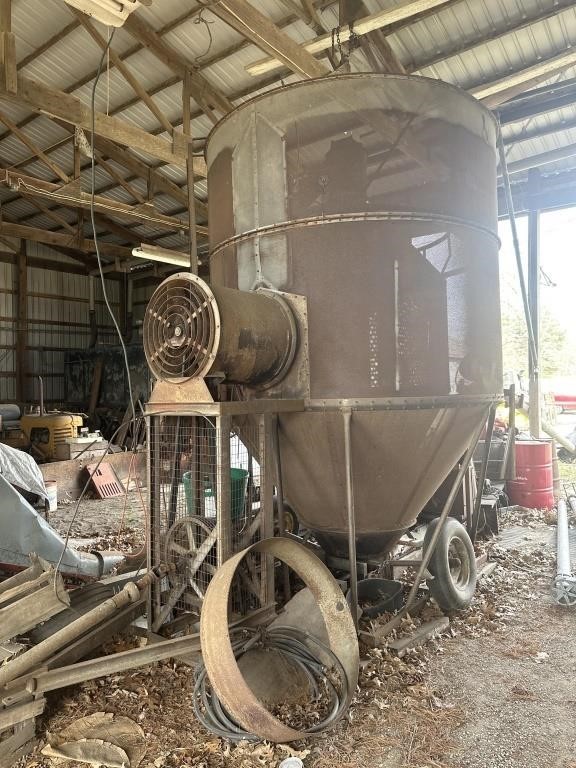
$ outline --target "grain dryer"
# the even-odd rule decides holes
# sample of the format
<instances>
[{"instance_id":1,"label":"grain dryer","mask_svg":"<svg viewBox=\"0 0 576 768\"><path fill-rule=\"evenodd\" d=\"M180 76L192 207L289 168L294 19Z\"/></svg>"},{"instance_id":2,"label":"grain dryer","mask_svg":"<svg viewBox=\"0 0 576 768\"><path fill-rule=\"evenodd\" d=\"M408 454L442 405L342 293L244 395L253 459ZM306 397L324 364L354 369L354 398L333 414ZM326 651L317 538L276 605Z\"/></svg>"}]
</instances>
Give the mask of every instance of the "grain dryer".
<instances>
[{"instance_id":1,"label":"grain dryer","mask_svg":"<svg viewBox=\"0 0 576 768\"><path fill-rule=\"evenodd\" d=\"M238 409L243 415L235 433L256 464L267 441L252 441L249 433L263 413L274 413L278 451L274 459L275 483L325 553L336 558L348 555L350 496L353 492L356 551L362 560L381 560L407 530L477 436L501 388L501 371L495 142L497 128L489 111L463 91L436 80L398 75L358 74L300 82L261 95L239 106L213 129L207 144L210 244L210 283L186 272L169 278L157 288L145 316L144 335L148 362L158 381L151 403L156 413L194 412L194 402L213 402L212 409ZM187 468L179 459L178 480Z\"/></svg>"}]
</instances>

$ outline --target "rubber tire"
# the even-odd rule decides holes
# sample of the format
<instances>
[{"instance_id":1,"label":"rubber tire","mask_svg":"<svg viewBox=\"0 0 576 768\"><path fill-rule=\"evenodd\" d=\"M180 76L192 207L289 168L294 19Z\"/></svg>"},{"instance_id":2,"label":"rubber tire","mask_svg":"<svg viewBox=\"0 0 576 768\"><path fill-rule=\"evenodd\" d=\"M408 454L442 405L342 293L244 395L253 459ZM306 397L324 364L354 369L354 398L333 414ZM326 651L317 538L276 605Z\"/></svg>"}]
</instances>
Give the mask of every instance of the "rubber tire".
<instances>
[{"instance_id":1,"label":"rubber tire","mask_svg":"<svg viewBox=\"0 0 576 768\"><path fill-rule=\"evenodd\" d=\"M445 521L429 563L428 569L434 578L429 581L428 585L431 595L442 610L446 612L463 609L469 606L472 600L476 589L477 577L476 558L471 540L465 528L458 520L449 517ZM468 558L467 564L469 569L467 582L462 586L455 583L450 570L448 554L450 545L455 538L459 541L461 550ZM430 540L439 522L439 518L435 518L427 527L424 540L424 552L428 548Z\"/></svg>"}]
</instances>

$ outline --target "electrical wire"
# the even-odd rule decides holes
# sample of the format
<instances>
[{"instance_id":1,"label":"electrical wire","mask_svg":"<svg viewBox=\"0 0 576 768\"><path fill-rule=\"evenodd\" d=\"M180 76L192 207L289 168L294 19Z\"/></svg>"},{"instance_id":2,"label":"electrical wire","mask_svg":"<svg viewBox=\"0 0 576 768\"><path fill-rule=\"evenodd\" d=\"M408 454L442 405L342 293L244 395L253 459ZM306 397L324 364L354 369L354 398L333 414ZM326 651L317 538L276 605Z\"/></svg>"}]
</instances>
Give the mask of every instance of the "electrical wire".
<instances>
[{"instance_id":1,"label":"electrical wire","mask_svg":"<svg viewBox=\"0 0 576 768\"><path fill-rule=\"evenodd\" d=\"M236 659L255 647L275 650L306 675L310 686L312 698L317 701L326 696L328 700L327 713L312 726L303 730L303 734L316 734L336 723L344 713L347 707L348 686L346 673L340 661L330 648L308 633L291 627L281 627L268 630L264 628L254 629L245 628L234 630L231 634L232 648ZM261 741L258 735L248 732L236 722L231 714L227 712L211 687L203 661L197 664L193 703L196 716L205 728L218 736L234 741ZM332 668L338 679L338 683L333 682ZM323 664L326 659L330 661L329 665Z\"/></svg>"},{"instance_id":2,"label":"electrical wire","mask_svg":"<svg viewBox=\"0 0 576 768\"><path fill-rule=\"evenodd\" d=\"M127 351L121 331L109 301L99 247L98 237L95 220L95 192L96 182L95 159L95 118L96 112L95 105L96 91L109 48L114 37L115 28L111 34L103 51L99 63L91 94L91 180L90 211L92 231L94 242L104 301L119 339L123 354L127 380L132 418L130 422L133 426L133 434L136 434L137 420ZM57 579L69 541L72 527L77 517L80 506L94 475L98 470L106 455L114 439L125 424L121 424L113 434L108 443L107 449L100 458L87 480L77 501L73 515L68 526L61 553L54 572L54 590L58 596ZM133 453L137 447L133 445Z\"/></svg>"},{"instance_id":3,"label":"electrical wire","mask_svg":"<svg viewBox=\"0 0 576 768\"><path fill-rule=\"evenodd\" d=\"M112 309L108 296L100 253L97 230L95 220L96 169L95 152L95 134L96 110L95 106L96 92L102 71L103 65L116 31L116 27L110 35L101 57L91 93L91 178L90 211L92 230L104 301L118 336L122 350L125 364L130 402L134 425L136 421L136 414L127 352L122 333Z\"/></svg>"}]
</instances>

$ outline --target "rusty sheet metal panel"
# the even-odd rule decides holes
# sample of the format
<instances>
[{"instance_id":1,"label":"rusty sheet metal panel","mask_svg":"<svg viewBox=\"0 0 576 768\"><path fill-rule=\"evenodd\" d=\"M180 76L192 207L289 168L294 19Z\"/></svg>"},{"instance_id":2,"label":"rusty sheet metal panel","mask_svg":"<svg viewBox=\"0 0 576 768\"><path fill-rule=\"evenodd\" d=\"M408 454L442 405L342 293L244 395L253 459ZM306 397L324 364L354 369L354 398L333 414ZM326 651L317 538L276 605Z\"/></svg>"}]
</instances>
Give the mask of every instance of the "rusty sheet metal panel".
<instances>
[{"instance_id":1,"label":"rusty sheet metal panel","mask_svg":"<svg viewBox=\"0 0 576 768\"><path fill-rule=\"evenodd\" d=\"M339 407L353 407L352 431L357 523L360 536L373 539L367 550L379 551L411 523L457 461L501 386L500 323L496 183L496 126L490 113L466 93L439 81L405 76L368 74L339 76L299 83L258 96L225 117L210 134L207 151L212 285L249 289L259 284L306 297L309 379L299 396L308 397L308 413L282 418L281 446L286 494L307 526L321 535L328 549L337 549L345 527L344 458ZM246 397L277 396L273 390L243 390ZM412 410L397 410L407 400ZM371 402L374 413L363 412Z\"/></svg>"}]
</instances>

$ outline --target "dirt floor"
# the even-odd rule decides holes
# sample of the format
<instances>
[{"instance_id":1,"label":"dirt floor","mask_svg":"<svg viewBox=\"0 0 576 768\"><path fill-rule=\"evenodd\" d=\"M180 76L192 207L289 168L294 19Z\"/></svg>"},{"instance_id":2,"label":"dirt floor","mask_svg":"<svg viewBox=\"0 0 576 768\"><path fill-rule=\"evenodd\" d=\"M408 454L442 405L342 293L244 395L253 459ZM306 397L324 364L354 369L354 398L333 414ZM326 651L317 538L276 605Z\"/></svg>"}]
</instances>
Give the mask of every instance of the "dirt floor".
<instances>
[{"instance_id":1,"label":"dirt floor","mask_svg":"<svg viewBox=\"0 0 576 768\"><path fill-rule=\"evenodd\" d=\"M195 718L192 705L193 669L179 662L168 662L89 683L53 695L39 735L57 731L78 717L100 711L127 715L140 724L146 735L147 753L141 765L145 768L196 766L203 768L277 767L282 759L295 754L310 768L576 768L576 732L573 725L576 702L576 608L560 608L551 602L550 591L554 569L554 515L528 511L510 511L502 515L504 535L483 545L497 566L491 575L481 580L471 609L453 616L447 633L400 659L387 649L362 649L360 687L348 716L334 731L310 742L281 746L227 743L204 731ZM137 492L131 492L124 514L122 501L112 505L89 501L73 524L72 533L81 543L103 547L125 546L135 552L143 538L141 506ZM406 620L398 634L410 632L414 626L438 615L438 609L429 604L419 618ZM74 513L73 504L63 505L51 520L60 530L67 528ZM54 761L37 752L22 762L30 768L55 765ZM107 651L122 650L140 642L132 637L111 643ZM576 466L562 468L566 478L576 479ZM118 532L123 514L126 531Z\"/></svg>"}]
</instances>

